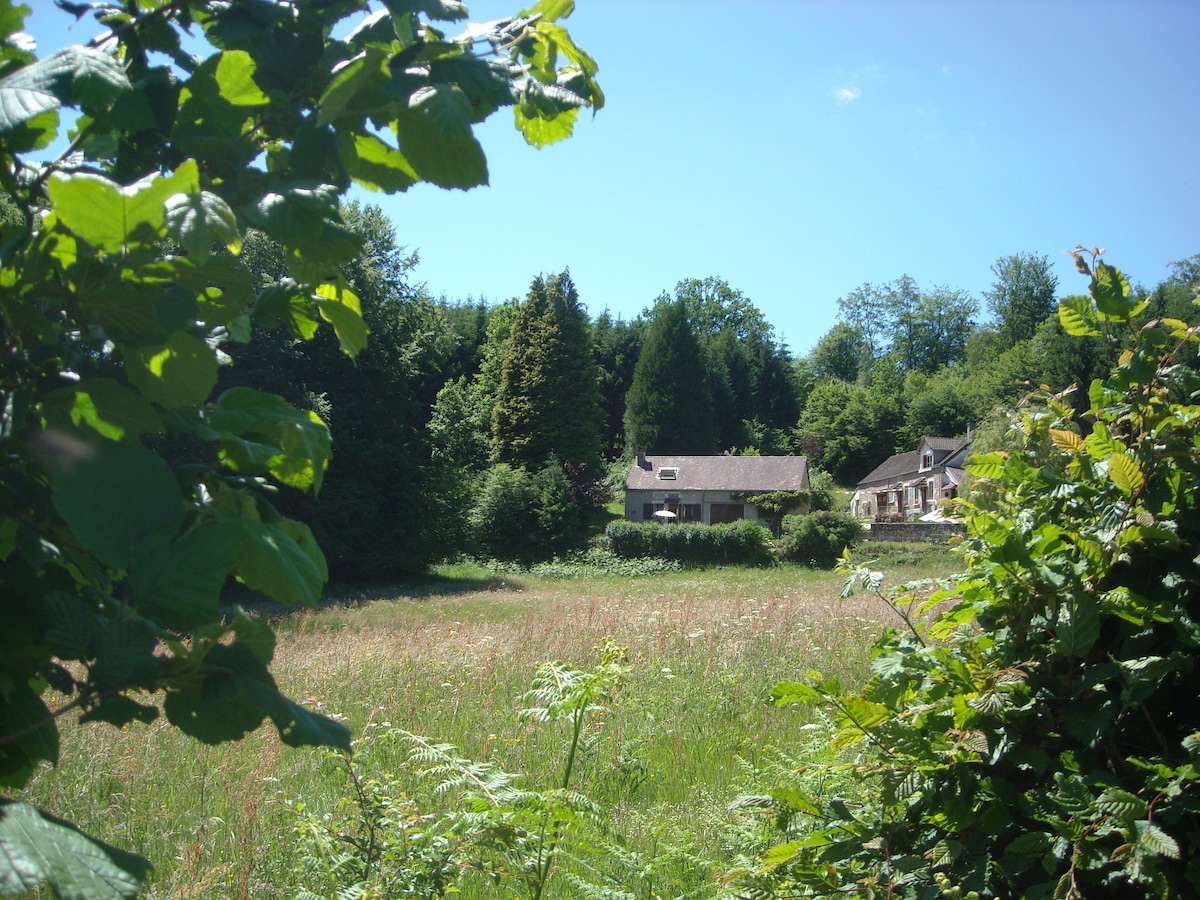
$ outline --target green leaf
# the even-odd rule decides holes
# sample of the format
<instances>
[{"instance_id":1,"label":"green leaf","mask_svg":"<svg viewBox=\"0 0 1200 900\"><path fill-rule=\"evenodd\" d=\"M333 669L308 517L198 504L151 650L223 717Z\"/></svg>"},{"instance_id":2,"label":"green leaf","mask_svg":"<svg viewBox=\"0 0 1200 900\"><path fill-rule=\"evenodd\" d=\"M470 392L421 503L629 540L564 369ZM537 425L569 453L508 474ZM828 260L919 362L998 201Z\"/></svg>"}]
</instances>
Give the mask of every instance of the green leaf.
<instances>
[{"instance_id":1,"label":"green leaf","mask_svg":"<svg viewBox=\"0 0 1200 900\"><path fill-rule=\"evenodd\" d=\"M366 348L369 331L362 318L359 300L352 291L339 285L327 283L318 286L316 293L317 297L315 304L322 318L333 326L341 348L347 355L353 357Z\"/></svg>"},{"instance_id":2,"label":"green leaf","mask_svg":"<svg viewBox=\"0 0 1200 900\"><path fill-rule=\"evenodd\" d=\"M199 191L198 169L194 160L187 160L170 176L152 175L124 188L103 177L86 173L67 176L55 175L50 179L48 190L59 221L77 237L103 252L119 253L135 242L150 243L163 235L166 202L175 193Z\"/></svg>"},{"instance_id":3,"label":"green leaf","mask_svg":"<svg viewBox=\"0 0 1200 900\"><path fill-rule=\"evenodd\" d=\"M183 632L220 619L219 600L222 586L237 560L238 529L219 522L191 531L169 545L157 545L130 565L129 585L140 612L172 629Z\"/></svg>"},{"instance_id":4,"label":"green leaf","mask_svg":"<svg viewBox=\"0 0 1200 900\"><path fill-rule=\"evenodd\" d=\"M1134 312L1137 302L1129 299L1131 287L1120 270L1108 265L1101 260L1097 260L1094 266L1090 291L1101 317L1116 321L1126 321Z\"/></svg>"},{"instance_id":5,"label":"green leaf","mask_svg":"<svg viewBox=\"0 0 1200 900\"><path fill-rule=\"evenodd\" d=\"M1123 452L1112 455L1108 463L1108 473L1110 478L1127 496L1131 496L1141 490L1145 483L1145 478L1140 465L1132 455Z\"/></svg>"},{"instance_id":6,"label":"green leaf","mask_svg":"<svg viewBox=\"0 0 1200 900\"><path fill-rule=\"evenodd\" d=\"M1064 330L1070 335L1080 337L1094 337L1101 336L1102 332L1099 327L1100 321L1091 300L1087 297L1076 295L1065 298L1060 303L1058 308L1059 320Z\"/></svg>"},{"instance_id":7,"label":"green leaf","mask_svg":"<svg viewBox=\"0 0 1200 900\"><path fill-rule=\"evenodd\" d=\"M338 133L344 163L351 178L368 189L391 193L403 192L421 179L402 153L374 135L353 133L345 131Z\"/></svg>"},{"instance_id":8,"label":"green leaf","mask_svg":"<svg viewBox=\"0 0 1200 900\"><path fill-rule=\"evenodd\" d=\"M1085 655L1099 638L1101 623L1098 606L1094 596L1082 595L1062 601L1054 631L1059 641L1058 650L1070 657L1077 657Z\"/></svg>"},{"instance_id":9,"label":"green leaf","mask_svg":"<svg viewBox=\"0 0 1200 900\"><path fill-rule=\"evenodd\" d=\"M110 846L86 835L68 823L42 812L27 804L0 799L0 855L6 862L0 866L0 895L13 896L35 891L40 885L49 885L59 900L113 900L136 897L151 868L147 860Z\"/></svg>"},{"instance_id":10,"label":"green leaf","mask_svg":"<svg viewBox=\"0 0 1200 900\"><path fill-rule=\"evenodd\" d=\"M442 187L466 189L488 183L487 159L472 132L472 109L469 99L461 89L451 85L439 84L420 88L411 96L408 108L399 111L394 126L398 138L400 151L422 179Z\"/></svg>"},{"instance_id":11,"label":"green leaf","mask_svg":"<svg viewBox=\"0 0 1200 900\"><path fill-rule=\"evenodd\" d=\"M165 542L177 532L183 520L183 507L178 484L167 464L159 457L139 444L131 442L99 441L62 451L52 460L52 498L54 506L84 546L105 564L122 569L130 563L135 545L152 537Z\"/></svg>"},{"instance_id":12,"label":"green leaf","mask_svg":"<svg viewBox=\"0 0 1200 900\"><path fill-rule=\"evenodd\" d=\"M6 561L17 545L17 539L19 532L19 521L7 515L0 515L0 562Z\"/></svg>"},{"instance_id":13,"label":"green leaf","mask_svg":"<svg viewBox=\"0 0 1200 900\"><path fill-rule=\"evenodd\" d=\"M1137 829L1140 833L1137 844L1141 851L1177 860L1181 858L1181 852L1177 841L1160 827L1140 820L1136 825Z\"/></svg>"},{"instance_id":14,"label":"green leaf","mask_svg":"<svg viewBox=\"0 0 1200 900\"><path fill-rule=\"evenodd\" d=\"M59 759L59 734L53 717L40 696L33 690L28 680L12 683L7 676L0 676L0 685L7 681L10 686L0 696L0 735L11 736L0 745L0 786L23 787L40 763L47 762L56 765Z\"/></svg>"},{"instance_id":15,"label":"green leaf","mask_svg":"<svg viewBox=\"0 0 1200 900\"><path fill-rule=\"evenodd\" d=\"M204 341L185 332L178 332L171 335L166 343L142 347L124 347L128 378L147 399L167 407L177 407L202 404L207 400L218 379L218 363L214 352Z\"/></svg>"},{"instance_id":16,"label":"green leaf","mask_svg":"<svg viewBox=\"0 0 1200 900\"><path fill-rule=\"evenodd\" d=\"M762 861L765 866L776 867L783 865L794 859L800 850L804 848L804 844L801 840L773 846L762 855Z\"/></svg>"},{"instance_id":17,"label":"green leaf","mask_svg":"<svg viewBox=\"0 0 1200 900\"><path fill-rule=\"evenodd\" d=\"M197 673L190 675L188 682L168 692L163 704L163 709L171 723L189 735L207 744L213 745L240 739L261 725L267 714L254 687L259 684L274 691L275 684L263 663L247 648L234 645L217 644L209 648Z\"/></svg>"},{"instance_id":18,"label":"green leaf","mask_svg":"<svg viewBox=\"0 0 1200 900\"><path fill-rule=\"evenodd\" d=\"M334 123L347 112L360 118L384 108L395 99L387 96L383 90L391 77L386 66L387 55L381 48L369 47L337 71L319 100L316 124L322 126ZM361 98L366 101L361 103L355 102ZM350 129L340 129L344 134Z\"/></svg>"},{"instance_id":19,"label":"green leaf","mask_svg":"<svg viewBox=\"0 0 1200 900\"><path fill-rule=\"evenodd\" d=\"M77 104L86 107L106 106L122 93L133 89L120 65L108 54L87 47L74 46L64 48L44 59L23 67L0 81L0 135L6 135L43 114L64 105Z\"/></svg>"},{"instance_id":20,"label":"green leaf","mask_svg":"<svg viewBox=\"0 0 1200 900\"><path fill-rule=\"evenodd\" d=\"M972 457L968 463L967 470L978 478L998 479L1003 477L1008 459L1008 454L1002 451L994 451L989 453Z\"/></svg>"},{"instance_id":21,"label":"green leaf","mask_svg":"<svg viewBox=\"0 0 1200 900\"><path fill-rule=\"evenodd\" d=\"M326 576L320 566L306 550L288 533L276 525L242 519L239 523L242 532L236 570L237 577L250 588L261 592L284 604L300 603L314 607L319 601Z\"/></svg>"},{"instance_id":22,"label":"green leaf","mask_svg":"<svg viewBox=\"0 0 1200 900\"><path fill-rule=\"evenodd\" d=\"M1125 819L1139 819L1146 815L1147 804L1144 800L1125 790L1114 787L1107 787L1096 801L1097 807L1104 812Z\"/></svg>"},{"instance_id":23,"label":"green leaf","mask_svg":"<svg viewBox=\"0 0 1200 900\"><path fill-rule=\"evenodd\" d=\"M1050 850L1053 844L1053 836L1043 832L1026 832L1011 842L1006 849L1004 853L1027 858L1035 858L1043 855Z\"/></svg>"},{"instance_id":24,"label":"green leaf","mask_svg":"<svg viewBox=\"0 0 1200 900\"><path fill-rule=\"evenodd\" d=\"M820 702L824 702L825 697L812 686L804 682L786 681L780 681L772 690L770 697L776 706L782 707L792 704L806 704Z\"/></svg>"},{"instance_id":25,"label":"green leaf","mask_svg":"<svg viewBox=\"0 0 1200 900\"><path fill-rule=\"evenodd\" d=\"M113 379L86 379L75 386L52 392L44 399L43 408L47 426L64 428L69 424L77 428L86 425L108 440L120 440L126 436L135 437L150 433L161 433L164 429L163 423L151 404L138 394L123 386Z\"/></svg>"},{"instance_id":26,"label":"green leaf","mask_svg":"<svg viewBox=\"0 0 1200 900\"><path fill-rule=\"evenodd\" d=\"M182 245L190 258L200 264L206 262L214 242L220 242L233 251L240 246L241 237L234 212L218 195L205 191L197 193L181 193L170 198L165 205L165 222L167 235Z\"/></svg>"},{"instance_id":27,"label":"green leaf","mask_svg":"<svg viewBox=\"0 0 1200 900\"><path fill-rule=\"evenodd\" d=\"M276 644L275 635L270 626L264 621L248 616L240 607L236 609L232 628L238 645L248 649L263 665L269 665L273 658Z\"/></svg>"},{"instance_id":28,"label":"green leaf","mask_svg":"<svg viewBox=\"0 0 1200 900\"><path fill-rule=\"evenodd\" d=\"M301 340L309 340L315 335L319 327L319 320L316 316L312 299L294 282L289 279L263 289L257 296L253 310L253 318L256 323L267 328L283 327L294 337Z\"/></svg>"},{"instance_id":29,"label":"green leaf","mask_svg":"<svg viewBox=\"0 0 1200 900\"><path fill-rule=\"evenodd\" d=\"M567 138L571 137L578 114L578 109L562 110L552 117L541 114L533 107L527 104L515 104L514 109L514 119L516 127L520 130L528 144L539 149Z\"/></svg>"},{"instance_id":30,"label":"green leaf","mask_svg":"<svg viewBox=\"0 0 1200 900\"><path fill-rule=\"evenodd\" d=\"M221 457L235 471L251 474L270 473L282 483L302 490L311 487L318 493L331 453L330 437L327 427L314 412L298 410L280 397L246 388L233 388L221 395L209 420L210 426L220 432Z\"/></svg>"},{"instance_id":31,"label":"green leaf","mask_svg":"<svg viewBox=\"0 0 1200 900\"><path fill-rule=\"evenodd\" d=\"M300 248L317 251L325 235L326 224L338 218L338 189L333 184L281 186L264 194L246 210L246 215L251 223L288 248Z\"/></svg>"},{"instance_id":32,"label":"green leaf","mask_svg":"<svg viewBox=\"0 0 1200 900\"><path fill-rule=\"evenodd\" d=\"M819 804L803 791L796 787L784 787L770 791L771 798L778 803L784 804L793 809L815 816L820 816L823 812Z\"/></svg>"},{"instance_id":33,"label":"green leaf","mask_svg":"<svg viewBox=\"0 0 1200 900\"><path fill-rule=\"evenodd\" d=\"M228 50L210 59L206 64L215 60L212 75L221 99L234 106L255 108L270 105L270 97L261 90L255 80L257 67L250 53L240 50Z\"/></svg>"},{"instance_id":34,"label":"green leaf","mask_svg":"<svg viewBox=\"0 0 1200 900\"><path fill-rule=\"evenodd\" d=\"M423 14L436 21L455 21L467 17L468 13L466 6L459 0L385 0L384 6L395 16L401 16L407 13Z\"/></svg>"},{"instance_id":35,"label":"green leaf","mask_svg":"<svg viewBox=\"0 0 1200 900\"><path fill-rule=\"evenodd\" d=\"M1096 422L1091 432L1085 440L1085 447L1092 458L1101 461L1107 460L1115 454L1121 454L1125 452L1125 446L1114 438L1104 422Z\"/></svg>"},{"instance_id":36,"label":"green leaf","mask_svg":"<svg viewBox=\"0 0 1200 900\"><path fill-rule=\"evenodd\" d=\"M351 748L351 734L347 727L324 716L315 713L296 703L277 690L268 689L265 685L255 684L250 689L276 727L284 744L295 747L304 746L330 746L349 752Z\"/></svg>"}]
</instances>

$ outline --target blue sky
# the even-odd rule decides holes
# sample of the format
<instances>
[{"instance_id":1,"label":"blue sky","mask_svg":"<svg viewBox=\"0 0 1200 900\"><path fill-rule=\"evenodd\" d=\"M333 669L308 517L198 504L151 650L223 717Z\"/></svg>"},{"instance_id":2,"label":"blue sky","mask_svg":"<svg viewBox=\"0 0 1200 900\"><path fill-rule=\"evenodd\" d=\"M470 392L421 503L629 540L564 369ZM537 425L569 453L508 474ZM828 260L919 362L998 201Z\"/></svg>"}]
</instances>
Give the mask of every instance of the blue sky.
<instances>
[{"instance_id":1,"label":"blue sky","mask_svg":"<svg viewBox=\"0 0 1200 900\"><path fill-rule=\"evenodd\" d=\"M1151 286L1168 275L1168 263L1200 252L1200 193L1196 161L1200 138L1200 4L1192 0L946 2L791 2L784 0L581 0L567 23L577 42L597 59L608 104L594 119L587 115L570 141L538 151L525 145L504 110L479 131L490 166L490 186L465 193L418 187L399 197L366 196L389 212L401 243L421 253L416 275L434 296L499 300L524 295L533 276L569 267L586 307L631 318L684 278L722 277L756 304L795 353L805 353L836 322L837 300L864 282L882 283L908 273L923 286L946 285L980 296L992 283L991 265L998 257L1027 251L1051 258L1064 295L1087 289L1062 251L1079 243L1102 246L1131 279ZM47 0L36 0L31 29L47 49L67 39ZM519 2L466 0L475 21L498 18L518 10ZM91 37L91 26L81 24L73 39Z\"/></svg>"}]
</instances>

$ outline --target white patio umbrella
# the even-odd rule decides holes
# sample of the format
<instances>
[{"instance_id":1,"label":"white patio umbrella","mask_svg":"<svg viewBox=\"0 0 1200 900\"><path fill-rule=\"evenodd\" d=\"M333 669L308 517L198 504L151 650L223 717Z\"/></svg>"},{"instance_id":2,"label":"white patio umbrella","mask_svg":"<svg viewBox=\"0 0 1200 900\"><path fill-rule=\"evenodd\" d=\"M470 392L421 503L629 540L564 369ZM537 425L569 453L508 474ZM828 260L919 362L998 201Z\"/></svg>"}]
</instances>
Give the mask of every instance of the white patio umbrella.
<instances>
[{"instance_id":1,"label":"white patio umbrella","mask_svg":"<svg viewBox=\"0 0 1200 900\"><path fill-rule=\"evenodd\" d=\"M665 521L672 520L677 518L676 513L666 509L662 509L653 513L654 517Z\"/></svg>"}]
</instances>

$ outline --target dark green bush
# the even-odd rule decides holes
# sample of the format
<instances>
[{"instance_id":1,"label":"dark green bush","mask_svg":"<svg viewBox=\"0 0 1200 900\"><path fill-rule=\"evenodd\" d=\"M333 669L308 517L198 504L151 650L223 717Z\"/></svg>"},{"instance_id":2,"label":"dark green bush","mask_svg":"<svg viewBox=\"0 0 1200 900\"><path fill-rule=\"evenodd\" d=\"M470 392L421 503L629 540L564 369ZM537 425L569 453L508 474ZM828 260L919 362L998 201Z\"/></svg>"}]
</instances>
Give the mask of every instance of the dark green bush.
<instances>
[{"instance_id":1,"label":"dark green bush","mask_svg":"<svg viewBox=\"0 0 1200 900\"><path fill-rule=\"evenodd\" d=\"M721 525L638 523L621 521L610 524L606 530L612 553L623 558L645 558L652 557L699 565L708 564L763 565L770 562L769 542L771 537L768 530L750 521L742 521Z\"/></svg>"},{"instance_id":2,"label":"dark green bush","mask_svg":"<svg viewBox=\"0 0 1200 900\"><path fill-rule=\"evenodd\" d=\"M783 559L818 568L832 568L846 547L852 546L862 538L862 527L859 521L845 512L823 510L804 516L790 516L784 518L784 534L779 544L780 555Z\"/></svg>"},{"instance_id":3,"label":"dark green bush","mask_svg":"<svg viewBox=\"0 0 1200 900\"><path fill-rule=\"evenodd\" d=\"M534 473L502 463L493 466L487 473L482 491L468 518L476 543L482 554L504 561L515 561L527 566L570 549L579 536L582 525L581 511L572 501L570 484L560 464L552 458L541 471Z\"/></svg>"}]
</instances>

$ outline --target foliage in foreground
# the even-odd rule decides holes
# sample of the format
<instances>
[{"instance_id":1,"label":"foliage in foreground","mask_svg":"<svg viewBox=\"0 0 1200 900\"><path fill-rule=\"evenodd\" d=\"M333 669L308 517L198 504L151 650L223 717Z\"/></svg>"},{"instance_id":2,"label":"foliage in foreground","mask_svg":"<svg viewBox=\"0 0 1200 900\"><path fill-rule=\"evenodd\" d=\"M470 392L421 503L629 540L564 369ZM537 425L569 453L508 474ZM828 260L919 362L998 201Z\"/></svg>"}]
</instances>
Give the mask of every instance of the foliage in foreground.
<instances>
[{"instance_id":1,"label":"foliage in foreground","mask_svg":"<svg viewBox=\"0 0 1200 900\"><path fill-rule=\"evenodd\" d=\"M626 675L625 652L609 641L601 649L601 660L589 671L575 670L558 661L540 664L520 719L565 729L561 775L536 787L536 779L507 772L493 760L472 760L455 747L387 724L370 728L344 759L348 788L334 815L317 815L300 799L287 804L297 815L297 832L305 847L303 900L324 898L413 896L432 899L468 891L480 878L507 887L517 896L539 900L566 861L575 864L561 875L586 897L625 898L637 879L652 883L651 867L641 862L642 878L630 880L628 866L637 854L621 852L608 833L608 819L596 801L575 788L573 774L594 737L585 726L612 702ZM397 744L405 748L404 765L435 786L425 812L410 794L412 778L383 772L388 748Z\"/></svg>"},{"instance_id":2,"label":"foliage in foreground","mask_svg":"<svg viewBox=\"0 0 1200 900\"><path fill-rule=\"evenodd\" d=\"M328 573L325 559L307 526L280 513L268 491L320 489L330 453L329 431L317 415L245 385L216 392L224 344L249 342L255 325L301 341L330 326L342 350L354 356L368 339L359 301L339 267L359 254L361 242L340 220L338 200L352 182L392 194L421 182L464 189L487 182L487 165L472 127L507 106L529 143L540 146L568 135L581 107L603 105L592 62L557 21L572 4L540 3L519 19L493 22L461 40L449 40L413 10L452 20L467 15L461 4L396 4L371 15L364 0L306 3L117 2L94 5L107 36L37 59L21 29L28 8L0 0L0 187L8 196L0 242L0 615L0 785L18 788L59 753L58 719L70 711L117 726L164 716L177 728L209 744L238 739L270 718L286 744L349 746L346 728L284 697L270 672L275 640L269 626L239 613L226 623L217 602L228 577L285 603L317 601ZM100 844L31 806L0 799L0 892L15 894L48 882L58 897L131 897L138 891L146 863ZM256 287L238 256L252 227L280 245L291 276ZM49 166L26 161L55 140L63 105L80 112L68 151ZM181 44L183 31L203 35L212 54L200 60ZM197 450L185 465L156 450L172 444ZM46 704L51 686L70 700L53 710Z\"/></svg>"},{"instance_id":3,"label":"foliage in foreground","mask_svg":"<svg viewBox=\"0 0 1200 900\"><path fill-rule=\"evenodd\" d=\"M852 694L817 674L776 685L775 703L827 704L842 729L834 743L862 748L854 770L880 787L864 805L810 793L784 782L771 795L784 841L730 876L745 896L812 894L823 896L1080 898L1194 896L1200 891L1200 723L1194 701L1200 694L1200 576L1194 556L1200 543L1200 407L1195 403L1200 380L1193 368L1200 329L1172 319L1142 321L1124 276L1093 254L1091 266L1079 248L1076 266L1091 277L1090 298L1073 298L1060 306L1061 324L1073 335L1121 344L1120 361L1107 379L1090 385L1088 416L1078 416L1062 396L1041 396L1021 412L1021 448L984 454L970 464L978 484L966 511L968 573L920 607L938 614L926 628L910 610L914 596L890 597L906 626L881 638L872 651L872 676L862 692ZM847 583L879 592L880 574L859 568Z\"/></svg>"}]
</instances>

